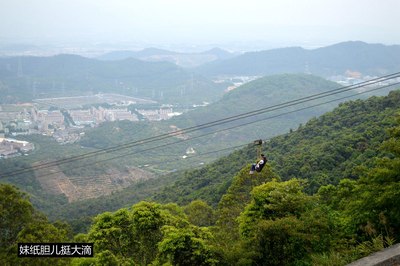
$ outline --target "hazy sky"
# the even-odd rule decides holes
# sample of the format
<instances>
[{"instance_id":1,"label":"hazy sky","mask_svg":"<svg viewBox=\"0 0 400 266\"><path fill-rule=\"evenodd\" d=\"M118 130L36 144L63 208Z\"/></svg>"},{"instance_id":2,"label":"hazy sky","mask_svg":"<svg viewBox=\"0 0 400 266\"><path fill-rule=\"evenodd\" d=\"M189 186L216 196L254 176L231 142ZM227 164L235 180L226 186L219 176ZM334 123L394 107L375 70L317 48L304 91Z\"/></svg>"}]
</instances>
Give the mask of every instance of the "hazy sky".
<instances>
[{"instance_id":1,"label":"hazy sky","mask_svg":"<svg viewBox=\"0 0 400 266\"><path fill-rule=\"evenodd\" d=\"M0 42L68 42L83 43L108 42L112 43L125 42L171 43L197 44L238 42L245 43L266 42L299 45L321 45L350 40L359 40L376 43L400 44L400 29L399 22L400 0L198 0L0 0Z\"/></svg>"}]
</instances>

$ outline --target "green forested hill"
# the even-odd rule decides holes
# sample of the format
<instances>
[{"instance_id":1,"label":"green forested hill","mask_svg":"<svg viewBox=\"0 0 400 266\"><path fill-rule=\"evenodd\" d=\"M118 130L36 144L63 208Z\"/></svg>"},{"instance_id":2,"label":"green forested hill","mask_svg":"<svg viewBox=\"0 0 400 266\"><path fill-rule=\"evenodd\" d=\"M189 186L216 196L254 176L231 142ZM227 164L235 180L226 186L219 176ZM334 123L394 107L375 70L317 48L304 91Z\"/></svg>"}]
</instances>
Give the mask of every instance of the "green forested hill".
<instances>
[{"instance_id":1,"label":"green forested hill","mask_svg":"<svg viewBox=\"0 0 400 266\"><path fill-rule=\"evenodd\" d=\"M400 45L387 46L380 44L369 44L358 41L356 42L346 42L311 50L307 50L299 47L292 47L247 53L227 60L211 63L201 66L197 69L200 73L211 76L236 75L264 75L280 73L304 73L308 72L325 77L337 75L343 75L347 70L358 71L366 75L380 75L398 71L398 67L400 60Z\"/></svg>"},{"instance_id":2,"label":"green forested hill","mask_svg":"<svg viewBox=\"0 0 400 266\"><path fill-rule=\"evenodd\" d=\"M88 131L81 142L83 146L94 148L106 148L139 139L172 131L176 127L181 129L205 124L210 122L282 103L303 97L337 88L338 84L328 81L316 76L301 74L285 74L264 77L239 87L223 96L221 100L205 107L199 108L169 120L156 123L150 123L139 125L135 123L125 122L108 123ZM331 103L271 119L271 117L321 102L321 100L304 104L255 116L199 130L184 136L190 139L182 143L173 145L164 149L155 149L135 156L135 161L139 160L141 164L151 164L154 168L164 170L183 169L189 164L181 158L189 147L200 153L204 153L228 146L235 146L250 142L255 139L267 138L287 132L291 128L296 128L300 123L304 123L311 118L333 109L338 103ZM209 158L216 158L215 154L210 154ZM164 163L164 162L173 159L173 163ZM334 99L336 97L330 97L322 101ZM234 127L232 130L221 131L221 130ZM240 126L247 123L251 123L246 126ZM158 142L156 146L165 142ZM148 158L153 158L149 163ZM152 163L154 161L163 163ZM222 132L210 134L218 131Z\"/></svg>"},{"instance_id":3,"label":"green forested hill","mask_svg":"<svg viewBox=\"0 0 400 266\"><path fill-rule=\"evenodd\" d=\"M101 92L112 92L132 96L145 97L170 103L180 103L209 101L220 97L223 89L212 82L198 75L194 75L187 71L171 63L165 62L146 62L131 58L117 61L102 61L74 55L58 55L50 57L18 57L0 58L0 77L2 81L0 85L0 102L7 102L28 101L35 98L42 98L62 96L85 95Z\"/></svg>"},{"instance_id":4,"label":"green forested hill","mask_svg":"<svg viewBox=\"0 0 400 266\"><path fill-rule=\"evenodd\" d=\"M344 103L332 111L312 120L301 126L294 132L273 138L262 147L274 169L284 181L295 177L307 180L306 191L315 192L321 185L336 184L343 178L356 179L363 173L363 169L371 165L369 160L383 155L378 147L387 137L387 130L395 125L395 117L400 111L400 91L393 91L386 97L373 97L367 100L357 100ZM186 203L199 198L215 205L224 193L231 180L232 172L236 172L247 164L256 160L256 152L254 147L249 147L231 154L202 169L186 172L172 185L168 186L161 192L156 195L155 199L165 202L170 202Z\"/></svg>"},{"instance_id":5,"label":"green forested hill","mask_svg":"<svg viewBox=\"0 0 400 266\"><path fill-rule=\"evenodd\" d=\"M176 118L174 121L179 127L187 121L191 121L195 124L200 124L223 118L240 114L275 105L310 95L330 90L339 87L338 83L331 82L317 76L301 74L282 74L268 76L261 78L241 86L225 95L221 100L195 112L188 113ZM321 114L332 109L335 104L323 106L321 109L315 108L308 112L300 112L293 116L286 116L277 120L271 120L268 124L267 128L265 123L260 129L256 125L246 129L247 134L255 136L257 131L264 130L263 135L267 137L282 132L282 128L287 129L300 123L307 121L310 117ZM264 118L262 116L257 116L245 121L253 121ZM264 116L269 116L280 112L271 112ZM284 109L289 112L289 107ZM243 124L243 120L237 123ZM295 124L290 123L295 120ZM306 105L298 105L301 107Z\"/></svg>"},{"instance_id":6,"label":"green forested hill","mask_svg":"<svg viewBox=\"0 0 400 266\"><path fill-rule=\"evenodd\" d=\"M220 101L211 104L162 122L141 124L126 122L107 123L87 131L80 144L86 147L95 148L105 148L164 133L171 132L175 128L184 129L192 126L196 126L255 110L275 105L306 96L327 91L339 87L337 84L312 75L292 74L284 74L264 77L242 86L224 95ZM283 113L306 107L315 104L334 99L335 97L328 98L278 110L203 129L184 135L185 141L165 148L136 154L126 159L134 158L131 163L140 165L149 164L151 168L164 171L179 170L186 168L191 163L181 159L187 149L193 148L196 153L201 154L231 146L235 146L250 142L254 139L267 138L284 133L313 117L320 115L334 108L338 102L327 104L293 113L279 116ZM205 163L222 154L212 154L203 158ZM143 149L155 146L162 145L165 141L149 145L144 145ZM180 141L176 138L168 141ZM241 126L247 123L250 125ZM234 129L224 130L228 128Z\"/></svg>"}]
</instances>

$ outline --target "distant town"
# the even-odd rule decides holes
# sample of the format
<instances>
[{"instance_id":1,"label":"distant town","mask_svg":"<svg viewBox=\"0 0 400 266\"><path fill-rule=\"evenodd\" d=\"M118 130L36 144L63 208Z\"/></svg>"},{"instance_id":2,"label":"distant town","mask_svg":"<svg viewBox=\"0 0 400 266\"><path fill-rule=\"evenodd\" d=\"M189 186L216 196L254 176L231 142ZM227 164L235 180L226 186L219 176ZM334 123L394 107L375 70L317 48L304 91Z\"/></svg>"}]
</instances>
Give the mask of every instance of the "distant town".
<instances>
[{"instance_id":1,"label":"distant town","mask_svg":"<svg viewBox=\"0 0 400 266\"><path fill-rule=\"evenodd\" d=\"M3 158L9 158L27 154L34 149L34 145L33 144L26 141L22 141L13 139L8 139L0 137L0 159Z\"/></svg>"},{"instance_id":2,"label":"distant town","mask_svg":"<svg viewBox=\"0 0 400 266\"><path fill-rule=\"evenodd\" d=\"M154 107L156 102L149 100L124 96L116 94L99 94L92 96L69 97L37 99L31 103L0 105L0 158L9 158L27 154L34 149L34 145L26 141L19 141L11 138L20 135L40 134L53 137L59 144L64 144L77 142L84 134L84 127L95 127L102 123L109 121L117 121L121 120L136 121L146 120L151 121L158 121L170 119L171 117L183 114L180 112L175 112L173 106L169 105L162 105L157 108ZM136 109L131 107L138 103L142 107L148 105L152 107Z\"/></svg>"}]
</instances>

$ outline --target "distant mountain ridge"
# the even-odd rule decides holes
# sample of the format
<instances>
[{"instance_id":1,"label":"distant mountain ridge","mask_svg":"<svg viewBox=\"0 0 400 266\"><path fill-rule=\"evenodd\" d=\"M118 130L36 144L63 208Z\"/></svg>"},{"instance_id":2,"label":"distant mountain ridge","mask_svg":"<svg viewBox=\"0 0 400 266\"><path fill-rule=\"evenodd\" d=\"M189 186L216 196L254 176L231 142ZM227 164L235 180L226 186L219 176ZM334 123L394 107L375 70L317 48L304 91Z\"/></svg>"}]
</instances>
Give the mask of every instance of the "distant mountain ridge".
<instances>
[{"instance_id":1,"label":"distant mountain ridge","mask_svg":"<svg viewBox=\"0 0 400 266\"><path fill-rule=\"evenodd\" d=\"M220 48L216 47L209 50L203 52L200 54L211 54L217 56L218 59L226 59L231 58L235 56L236 55L232 53Z\"/></svg>"},{"instance_id":2,"label":"distant mountain ridge","mask_svg":"<svg viewBox=\"0 0 400 266\"><path fill-rule=\"evenodd\" d=\"M400 45L392 45L388 46L381 44L370 44L359 41L349 41L311 50L307 50L300 47L293 47L283 48L254 52L249 52L223 61L213 62L198 67L196 71L208 76L241 75L261 76L280 73L309 73L326 77L337 75L344 75L347 70L360 72L364 75L380 75L400 71Z\"/></svg>"},{"instance_id":3,"label":"distant mountain ridge","mask_svg":"<svg viewBox=\"0 0 400 266\"><path fill-rule=\"evenodd\" d=\"M98 57L97 59L104 60L122 60L130 58L134 58L139 59L145 57L153 56L158 55L174 55L179 53L171 51L155 48L147 48L139 51L123 50L121 50L109 52Z\"/></svg>"},{"instance_id":4,"label":"distant mountain ridge","mask_svg":"<svg viewBox=\"0 0 400 266\"><path fill-rule=\"evenodd\" d=\"M160 101L164 100L170 103L179 102L197 102L208 101L222 95L223 88L200 76L169 62L147 62L132 58L115 61L104 61L82 57L83 56L63 54L49 57L34 57L30 56L18 57L0 57L0 103L23 101L29 101L35 98L40 98L94 94L100 92L109 92L118 93L129 96L138 96Z\"/></svg>"},{"instance_id":5,"label":"distant mountain ridge","mask_svg":"<svg viewBox=\"0 0 400 266\"><path fill-rule=\"evenodd\" d=\"M131 51L127 50L119 51L115 51L104 54L98 57L98 59L103 60L123 60L129 58L134 58L139 59L145 61L157 62L164 61L171 62L179 66L186 67L193 67L201 65L210 62L218 60L222 60L234 57L235 55L231 53L220 48L216 48L218 47L199 53L183 53L171 51L155 48L148 48L138 51Z\"/></svg>"}]
</instances>

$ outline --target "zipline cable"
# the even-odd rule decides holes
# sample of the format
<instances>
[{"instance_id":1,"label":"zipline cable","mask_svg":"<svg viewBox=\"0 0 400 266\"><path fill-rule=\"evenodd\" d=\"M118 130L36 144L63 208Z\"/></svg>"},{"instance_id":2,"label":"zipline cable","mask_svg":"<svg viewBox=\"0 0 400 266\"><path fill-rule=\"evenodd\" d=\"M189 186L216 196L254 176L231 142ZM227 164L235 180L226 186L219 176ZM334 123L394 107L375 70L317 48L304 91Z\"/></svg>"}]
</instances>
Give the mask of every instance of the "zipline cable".
<instances>
[{"instance_id":1,"label":"zipline cable","mask_svg":"<svg viewBox=\"0 0 400 266\"><path fill-rule=\"evenodd\" d=\"M279 117L289 114L324 105L330 103L339 101L360 95L379 90L387 88L396 85L400 85L400 81L392 84L372 89L358 93L331 100L326 102L316 104L287 112L271 116L261 119L230 127L207 133L197 136L192 137L188 139L185 139L148 148L120 155L109 158L99 160L94 163L95 164L108 161L113 160L140 153L144 153L144 152L165 147L172 145L178 144L203 137L241 127L260 122ZM74 169L85 167L94 165L92 163L79 166L74 167ZM45 175L41 175L41 177L47 176L62 172L64 171L56 171ZM238 146L250 145L249 143ZM217 150L213 153L218 152ZM228 147L224 149L229 149ZM270 139L270 138L265 141Z\"/></svg>"},{"instance_id":2,"label":"zipline cable","mask_svg":"<svg viewBox=\"0 0 400 266\"><path fill-rule=\"evenodd\" d=\"M54 166L65 163L71 162L109 152L113 152L157 141L183 134L191 133L191 132L210 127L227 123L268 112L278 110L310 101L341 93L385 81L395 78L400 77L400 71L392 74L370 80L352 85L343 87L320 93L304 97L294 100L260 109L237 115L218 120L176 131L171 133L167 133L152 137L119 145L112 147L84 154L40 164L33 167L17 170L18 174L30 171ZM7 175L14 172L2 173L0 176Z\"/></svg>"}]
</instances>

